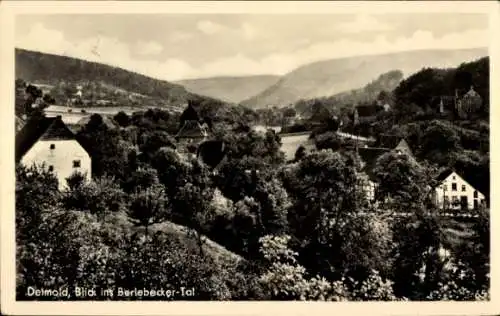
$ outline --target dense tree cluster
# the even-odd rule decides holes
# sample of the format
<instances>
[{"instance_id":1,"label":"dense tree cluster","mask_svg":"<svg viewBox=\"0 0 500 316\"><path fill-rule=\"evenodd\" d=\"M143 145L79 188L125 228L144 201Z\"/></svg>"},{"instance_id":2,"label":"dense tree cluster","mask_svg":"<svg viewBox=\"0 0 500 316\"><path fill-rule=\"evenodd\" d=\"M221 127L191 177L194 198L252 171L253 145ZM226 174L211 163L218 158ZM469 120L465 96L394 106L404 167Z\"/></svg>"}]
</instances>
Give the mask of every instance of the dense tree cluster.
<instances>
[{"instance_id":1,"label":"dense tree cluster","mask_svg":"<svg viewBox=\"0 0 500 316\"><path fill-rule=\"evenodd\" d=\"M320 125L313 135L318 150L309 153L298 149L294 163L285 164L280 135L270 130L265 133L254 132L244 119L259 120L259 115L273 115L268 112L256 113L242 107L225 107L199 102L201 116L209 118L214 139L224 144L224 159L217 165L208 165L194 157L183 154L174 138L180 116L157 109L130 115L119 113L114 117L115 126L110 126L97 114L76 135L92 156L93 180L86 184L80 174L68 179L69 189L61 193L57 189L57 180L42 168L18 166L16 171L17 297L24 300L27 286L50 288L82 286L108 288L164 288L195 287L196 296L177 299L216 300L321 300L330 301L383 300L476 300L489 298L489 211L484 209L468 222L456 222L437 217L428 199L434 172L439 166L450 165L478 173L478 177L489 175L488 148L476 143L488 133L488 125L472 120L453 123L445 119L398 121L396 117L375 119L384 129L407 138L422 164L416 164L406 156L388 153L376 159L373 174L383 189L377 192L374 203L368 203L359 183L363 165L349 142L337 138L334 113L318 103L312 111ZM404 98L413 103L427 102L410 83L420 81L411 77L395 92L397 109ZM291 118L298 109L287 108L281 116ZM465 237L452 233L461 227L471 233ZM424 70L418 75L433 81L433 75ZM394 211L406 211L409 217L394 217ZM116 296L98 299L123 299Z\"/></svg>"}]
</instances>

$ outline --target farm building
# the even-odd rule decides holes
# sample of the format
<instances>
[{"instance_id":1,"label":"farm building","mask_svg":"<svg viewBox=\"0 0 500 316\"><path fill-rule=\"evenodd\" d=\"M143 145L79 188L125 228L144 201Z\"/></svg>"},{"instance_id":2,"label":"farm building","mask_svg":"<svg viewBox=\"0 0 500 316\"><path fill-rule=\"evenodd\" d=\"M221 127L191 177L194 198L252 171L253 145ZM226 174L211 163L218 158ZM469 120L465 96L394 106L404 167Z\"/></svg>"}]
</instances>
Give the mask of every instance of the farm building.
<instances>
[{"instance_id":1,"label":"farm building","mask_svg":"<svg viewBox=\"0 0 500 316\"><path fill-rule=\"evenodd\" d=\"M75 136L62 120L61 116L55 117L43 117L32 119L26 123L16 136L16 162L26 166L33 166L31 165L44 166L49 171L54 173L58 180L60 190L65 189L67 184L66 179L76 172L83 174L87 180L91 180L91 158L88 153L77 140Z\"/></svg>"}]
</instances>

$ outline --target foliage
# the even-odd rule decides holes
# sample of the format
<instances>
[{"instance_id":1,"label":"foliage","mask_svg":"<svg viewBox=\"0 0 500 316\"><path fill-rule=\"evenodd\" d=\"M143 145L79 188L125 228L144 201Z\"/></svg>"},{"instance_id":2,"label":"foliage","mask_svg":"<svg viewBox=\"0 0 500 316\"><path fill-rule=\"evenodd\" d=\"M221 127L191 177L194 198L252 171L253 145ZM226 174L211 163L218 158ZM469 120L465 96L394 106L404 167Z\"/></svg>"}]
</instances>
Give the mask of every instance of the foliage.
<instances>
[{"instance_id":1,"label":"foliage","mask_svg":"<svg viewBox=\"0 0 500 316\"><path fill-rule=\"evenodd\" d=\"M16 210L16 235L18 240L31 237L36 238L36 236L30 231L39 225L44 212L52 207L56 206L59 202L60 198L60 193L58 190L58 182L53 173L49 172L43 166L37 166L25 167L20 165L16 167L16 183L15 200Z\"/></svg>"},{"instance_id":2,"label":"foliage","mask_svg":"<svg viewBox=\"0 0 500 316\"><path fill-rule=\"evenodd\" d=\"M284 154L280 151L281 141L280 136L269 129L264 135L254 131L250 131L245 133L226 133L222 140L227 144L227 154L230 159L241 159L246 156L249 157L260 158L265 162L271 164L280 164L284 162Z\"/></svg>"},{"instance_id":3,"label":"foliage","mask_svg":"<svg viewBox=\"0 0 500 316\"><path fill-rule=\"evenodd\" d=\"M460 148L460 139L454 129L448 123L437 121L432 121L424 131L420 152L420 156L421 156L437 163L442 163L449 159L449 154L458 151Z\"/></svg>"},{"instance_id":4,"label":"foliage","mask_svg":"<svg viewBox=\"0 0 500 316\"><path fill-rule=\"evenodd\" d=\"M77 138L87 150L92 158L92 170L93 176L99 177L105 175L114 176L117 181L122 181L127 173L127 155L128 155L126 143L123 141L119 131L111 129L104 123L102 117L97 114L93 114L87 124L77 133Z\"/></svg>"},{"instance_id":5,"label":"foliage","mask_svg":"<svg viewBox=\"0 0 500 316\"><path fill-rule=\"evenodd\" d=\"M122 185L124 192L129 193L140 191L154 186L159 184L158 174L157 170L149 167L144 168L140 168L132 172L126 181Z\"/></svg>"},{"instance_id":6,"label":"foliage","mask_svg":"<svg viewBox=\"0 0 500 316\"><path fill-rule=\"evenodd\" d=\"M261 253L265 261L266 268L259 278L259 280L267 296L275 300L308 300L341 301L346 300L348 296L347 290L342 282L329 282L325 279L318 276L308 279L305 268L299 264L296 259L297 253L287 247L290 237L285 235L279 236L272 236L268 235L260 239L261 245Z\"/></svg>"},{"instance_id":7,"label":"foliage","mask_svg":"<svg viewBox=\"0 0 500 316\"><path fill-rule=\"evenodd\" d=\"M378 185L376 193L376 199L383 203L389 203L393 208L398 207L397 211L406 210L410 210L420 203L423 203L427 196L429 182L428 184L425 172L421 167L406 154L391 153L384 154L377 159L375 167L373 171L374 176Z\"/></svg>"},{"instance_id":8,"label":"foliage","mask_svg":"<svg viewBox=\"0 0 500 316\"><path fill-rule=\"evenodd\" d=\"M307 155L305 147L302 145L300 145L297 149L295 153L294 160L294 161L298 161L305 157Z\"/></svg>"},{"instance_id":9,"label":"foliage","mask_svg":"<svg viewBox=\"0 0 500 316\"><path fill-rule=\"evenodd\" d=\"M111 212L117 212L123 209L125 201L125 195L124 193L114 179L109 177L103 177L99 178L96 178L92 181L79 186L71 187L64 196L62 201L65 208L72 210L77 210L101 216L105 216Z\"/></svg>"},{"instance_id":10,"label":"foliage","mask_svg":"<svg viewBox=\"0 0 500 316\"><path fill-rule=\"evenodd\" d=\"M149 226L155 223L159 223L168 219L170 212L168 201L162 186L158 184L156 184L149 187L139 189L131 195L130 199L131 201L128 210L128 216L138 225L143 225L146 229L146 234L147 234Z\"/></svg>"}]
</instances>

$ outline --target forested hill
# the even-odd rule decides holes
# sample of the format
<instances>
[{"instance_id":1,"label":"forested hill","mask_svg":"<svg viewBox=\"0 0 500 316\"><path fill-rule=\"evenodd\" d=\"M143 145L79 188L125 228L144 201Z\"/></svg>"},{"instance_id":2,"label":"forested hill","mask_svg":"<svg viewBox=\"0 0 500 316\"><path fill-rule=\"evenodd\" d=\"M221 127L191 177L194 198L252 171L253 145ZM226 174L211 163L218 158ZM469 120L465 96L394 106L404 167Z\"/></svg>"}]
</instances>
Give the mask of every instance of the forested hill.
<instances>
[{"instance_id":1,"label":"forested hill","mask_svg":"<svg viewBox=\"0 0 500 316\"><path fill-rule=\"evenodd\" d=\"M272 105L284 107L301 99L309 99L333 95L362 87L381 74L396 69L401 70L406 77L424 67L456 67L459 63L476 59L488 55L487 48L475 48L473 49L445 50L420 50L379 55L349 57L316 62L302 66L283 76L277 83L255 96L241 103L252 108L260 108Z\"/></svg>"},{"instance_id":2,"label":"forested hill","mask_svg":"<svg viewBox=\"0 0 500 316\"><path fill-rule=\"evenodd\" d=\"M402 81L394 91L394 96L397 103L401 105L416 106L423 110L427 107L435 107L442 97L447 98L464 95L471 87L480 95L483 100L483 110L485 114L489 113L489 57L484 57L474 61L462 63L458 67L446 69L430 68L425 68Z\"/></svg>"},{"instance_id":3,"label":"forested hill","mask_svg":"<svg viewBox=\"0 0 500 316\"><path fill-rule=\"evenodd\" d=\"M200 96L187 91L183 86L163 80L156 79L134 72L112 66L69 57L43 53L20 49L15 50L15 70L16 78L22 79L28 82L53 86L64 84L81 84L85 87L99 85L100 93L114 94L119 93L161 100L163 105L170 105L174 106L183 105L187 99L200 99L218 102L218 100Z\"/></svg>"},{"instance_id":4,"label":"forested hill","mask_svg":"<svg viewBox=\"0 0 500 316\"><path fill-rule=\"evenodd\" d=\"M393 70L382 74L362 88L355 89L330 96L329 97L317 98L306 100L301 100L296 103L295 108L301 113L305 115L311 115L312 104L321 104L330 109L341 107L351 107L360 104L370 104L377 100L379 100L385 103L392 103L390 94L398 85L403 79L403 73L398 70Z\"/></svg>"}]
</instances>

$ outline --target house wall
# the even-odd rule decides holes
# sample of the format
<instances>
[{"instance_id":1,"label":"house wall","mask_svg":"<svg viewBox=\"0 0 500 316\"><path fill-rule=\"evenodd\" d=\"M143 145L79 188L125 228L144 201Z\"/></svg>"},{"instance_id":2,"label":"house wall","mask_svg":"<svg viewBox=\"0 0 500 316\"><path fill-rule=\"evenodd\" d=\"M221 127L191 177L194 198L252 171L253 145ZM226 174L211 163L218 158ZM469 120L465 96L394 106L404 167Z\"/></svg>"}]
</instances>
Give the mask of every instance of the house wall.
<instances>
[{"instance_id":1,"label":"house wall","mask_svg":"<svg viewBox=\"0 0 500 316\"><path fill-rule=\"evenodd\" d=\"M474 209L475 207L474 201L475 199L478 206L485 202L485 197L482 193L478 191L457 174L452 172L435 190L435 198L437 206L441 209L446 208L448 203L445 201L447 196L449 203L449 209L460 209L461 207L460 201L462 196L468 197L467 198L468 209ZM453 205L454 199L458 200L458 205ZM456 184L456 190L453 190L453 184ZM477 197L474 197L474 192L477 192ZM461 190L464 186L465 191Z\"/></svg>"},{"instance_id":2,"label":"house wall","mask_svg":"<svg viewBox=\"0 0 500 316\"><path fill-rule=\"evenodd\" d=\"M40 165L44 163L46 169L53 165L53 171L58 179L59 183L59 188L62 190L67 187L66 178L67 178L77 171L86 175L87 180L90 181L91 177L91 159L89 155L76 140L43 140L37 142L22 158L21 163L27 166L35 164ZM80 160L80 167L74 167L72 163L76 160ZM55 145L55 149L51 149L51 144Z\"/></svg>"}]
</instances>

